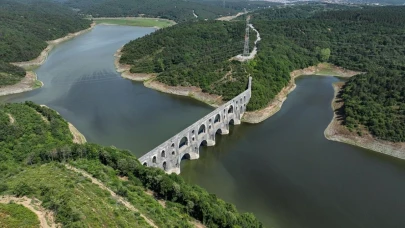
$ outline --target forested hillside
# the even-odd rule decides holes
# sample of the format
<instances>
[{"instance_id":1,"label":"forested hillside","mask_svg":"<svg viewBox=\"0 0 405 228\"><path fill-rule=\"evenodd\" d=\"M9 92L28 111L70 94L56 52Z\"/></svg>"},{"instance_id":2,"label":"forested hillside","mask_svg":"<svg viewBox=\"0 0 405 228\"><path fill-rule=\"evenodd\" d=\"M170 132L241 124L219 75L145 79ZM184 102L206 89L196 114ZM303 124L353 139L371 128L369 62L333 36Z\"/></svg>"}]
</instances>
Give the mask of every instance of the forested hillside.
<instances>
[{"instance_id":1,"label":"forested hillside","mask_svg":"<svg viewBox=\"0 0 405 228\"><path fill-rule=\"evenodd\" d=\"M25 74L24 70L9 64L11 62L27 61L36 58L47 45L46 40L53 40L62 37L70 33L89 28L91 21L83 19L73 11L67 7L54 3L43 1L36 1L29 3L24 3L8 0L0 0L0 86L9 85L17 83Z\"/></svg>"},{"instance_id":2,"label":"forested hillside","mask_svg":"<svg viewBox=\"0 0 405 228\"><path fill-rule=\"evenodd\" d=\"M395 91L402 88L404 83L405 57L405 7L353 7L324 4L305 4L307 5L265 10L254 13L252 22L261 34L262 40L258 45L259 51L255 59L245 64L229 61L230 57L242 52L243 46L238 46L238 41L243 41L243 22L215 23L198 22L192 25L194 33L185 40L186 27L176 26L131 42L125 46L122 61L133 65L132 72L152 72L159 73L156 79L170 85L191 85L198 86L211 93L223 95L225 100L237 95L244 88L248 75L253 75L253 94L247 110L255 110L265 107L290 80L290 71L314 65L320 62L329 62L350 69L370 73L362 76L362 81L356 77L347 82L348 88L360 90L367 95L376 94L386 90L392 91L372 102L355 102L360 91L353 91L351 107L346 108L347 125L352 129L361 124L369 128L373 134L380 138L395 141L405 141L404 135L405 131L403 109L404 100L403 91ZM393 87L388 83L380 85L376 88L371 88L376 73L382 82L397 82L397 87ZM382 107L386 107L390 103L390 114L384 114ZM195 44L200 43L203 36L205 48ZM368 107L368 114L361 111L361 107ZM226 34L222 31L234 31L236 28L241 30ZM149 53L146 58L142 58L140 53ZM373 130L377 124L380 131ZM371 122L376 120L378 114L378 124ZM146 69L140 65L148 65ZM174 34L178 35L176 40Z\"/></svg>"},{"instance_id":3,"label":"forested hillside","mask_svg":"<svg viewBox=\"0 0 405 228\"><path fill-rule=\"evenodd\" d=\"M228 9L217 6L209 5L193 1L173 0L70 0L65 3L74 8L80 9L80 13L91 15L94 17L121 17L125 16L136 17L142 15L148 17L158 17L173 20L177 22L182 22L192 20L196 20L213 19L218 17L236 13L236 11L232 9ZM193 11L199 17L197 18L193 15Z\"/></svg>"},{"instance_id":4,"label":"forested hillside","mask_svg":"<svg viewBox=\"0 0 405 228\"><path fill-rule=\"evenodd\" d=\"M106 191L93 184L86 178L67 168L63 165L69 163L73 166L85 170L101 181L118 195L123 197L159 227L194 227L195 219L209 227L263 227L252 214L239 214L234 206L219 199L214 195L197 186L188 184L180 177L174 174L168 175L161 170L142 166L130 152L117 149L113 147L104 147L94 144L89 144L80 145L72 143L72 136L69 131L67 122L60 117L55 111L29 102L24 104L6 104L0 106L0 195L10 195L34 197L42 201L42 206L54 212L56 217L56 222L69 227L149 227L137 212L132 212L127 209ZM151 191L156 196L151 196ZM164 200L164 207L161 205Z\"/></svg>"}]
</instances>

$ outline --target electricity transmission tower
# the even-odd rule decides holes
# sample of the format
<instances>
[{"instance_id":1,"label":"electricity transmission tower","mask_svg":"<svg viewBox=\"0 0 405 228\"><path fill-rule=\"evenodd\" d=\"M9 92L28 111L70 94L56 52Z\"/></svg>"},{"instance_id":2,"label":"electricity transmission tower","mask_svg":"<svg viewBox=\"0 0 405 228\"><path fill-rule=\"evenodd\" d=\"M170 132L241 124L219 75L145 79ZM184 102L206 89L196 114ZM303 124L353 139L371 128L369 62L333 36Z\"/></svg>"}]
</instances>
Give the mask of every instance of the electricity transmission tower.
<instances>
[{"instance_id":1,"label":"electricity transmission tower","mask_svg":"<svg viewBox=\"0 0 405 228\"><path fill-rule=\"evenodd\" d=\"M250 28L249 26L250 16L247 16L246 23L245 40L244 47L243 56L249 56L249 32Z\"/></svg>"}]
</instances>

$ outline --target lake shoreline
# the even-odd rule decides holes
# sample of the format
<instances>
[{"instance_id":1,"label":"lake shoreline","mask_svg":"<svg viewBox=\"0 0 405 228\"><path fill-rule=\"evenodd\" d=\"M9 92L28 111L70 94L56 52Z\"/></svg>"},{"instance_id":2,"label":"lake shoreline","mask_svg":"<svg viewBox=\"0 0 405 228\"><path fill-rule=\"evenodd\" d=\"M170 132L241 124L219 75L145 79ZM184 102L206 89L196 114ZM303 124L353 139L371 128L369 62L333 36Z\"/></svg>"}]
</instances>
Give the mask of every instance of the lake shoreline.
<instances>
[{"instance_id":1,"label":"lake shoreline","mask_svg":"<svg viewBox=\"0 0 405 228\"><path fill-rule=\"evenodd\" d=\"M21 93L33 90L39 88L40 88L44 85L42 81L37 80L37 76L35 72L31 71L26 71L26 74L24 78L19 82L13 85L3 86L5 87L0 87L0 96L4 96L14 94Z\"/></svg>"},{"instance_id":2,"label":"lake shoreline","mask_svg":"<svg viewBox=\"0 0 405 228\"><path fill-rule=\"evenodd\" d=\"M325 137L329 140L348 144L363 148L391 156L401 159L405 159L405 143L396 143L383 140L377 139L367 132L362 132L362 137L356 132L352 132L344 126L341 119L338 114L339 110L344 104L342 100L338 98L338 96L344 84L344 82L333 83L334 93L334 97L331 103L332 108L334 112L333 118L324 132Z\"/></svg>"},{"instance_id":3,"label":"lake shoreline","mask_svg":"<svg viewBox=\"0 0 405 228\"><path fill-rule=\"evenodd\" d=\"M49 54L55 46L73 38L83 34L91 30L95 27L96 23L93 22L89 28L79 31L75 33L70 33L63 37L50 41L46 41L48 45L40 54L37 58L28 61L22 62L14 62L10 64L26 69L26 76L19 82L13 85L4 86L0 88L0 96L2 96L30 91L35 89L40 88L44 85L41 81L37 80L37 77L34 71L29 69L34 69L42 65L46 60Z\"/></svg>"},{"instance_id":4,"label":"lake shoreline","mask_svg":"<svg viewBox=\"0 0 405 228\"><path fill-rule=\"evenodd\" d=\"M269 118L278 112L281 108L284 102L287 98L289 93L295 90L296 86L295 80L301 76L315 75L320 76L335 76L337 77L348 78L362 73L361 72L351 71L331 64L325 63L320 63L320 64L302 69L295 70L290 73L291 78L289 82L276 96L265 108L258 110L245 113L242 120L243 122L250 123L254 124L259 123Z\"/></svg>"},{"instance_id":5,"label":"lake shoreline","mask_svg":"<svg viewBox=\"0 0 405 228\"><path fill-rule=\"evenodd\" d=\"M139 73L130 73L131 66L126 64L121 64L119 61L121 57L122 53L122 48L118 49L114 55L115 59L114 63L117 72L121 74L122 77L131 80L139 82L143 82L144 86L148 88L156 90L161 92L175 95L184 96L190 97L205 103L211 106L216 108L225 103L222 99L222 96L212 94L204 93L201 88L193 86L188 87L180 86L170 86L163 83L157 81L156 78L157 74Z\"/></svg>"}]
</instances>

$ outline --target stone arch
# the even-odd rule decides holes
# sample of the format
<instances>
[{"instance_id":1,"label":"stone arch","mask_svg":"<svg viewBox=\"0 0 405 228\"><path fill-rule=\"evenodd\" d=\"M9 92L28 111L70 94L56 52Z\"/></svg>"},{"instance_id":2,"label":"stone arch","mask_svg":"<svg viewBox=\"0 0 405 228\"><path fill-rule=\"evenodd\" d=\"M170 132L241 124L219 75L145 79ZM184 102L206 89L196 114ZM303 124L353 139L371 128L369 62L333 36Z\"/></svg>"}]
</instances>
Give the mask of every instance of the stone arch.
<instances>
[{"instance_id":1,"label":"stone arch","mask_svg":"<svg viewBox=\"0 0 405 228\"><path fill-rule=\"evenodd\" d=\"M246 96L244 96L244 102L246 102Z\"/></svg>"},{"instance_id":2,"label":"stone arch","mask_svg":"<svg viewBox=\"0 0 405 228\"><path fill-rule=\"evenodd\" d=\"M189 143L188 137L186 136L184 136L179 142L179 147L177 148L181 148L187 146Z\"/></svg>"},{"instance_id":3,"label":"stone arch","mask_svg":"<svg viewBox=\"0 0 405 228\"><path fill-rule=\"evenodd\" d=\"M180 159L180 161L183 160L191 160L191 157L189 153L185 153L185 155L184 153Z\"/></svg>"},{"instance_id":4,"label":"stone arch","mask_svg":"<svg viewBox=\"0 0 405 228\"><path fill-rule=\"evenodd\" d=\"M157 159L156 156L153 156L152 161L152 163L156 163Z\"/></svg>"},{"instance_id":5,"label":"stone arch","mask_svg":"<svg viewBox=\"0 0 405 228\"><path fill-rule=\"evenodd\" d=\"M202 124L199 129L198 131L198 135L199 135L206 132L206 128L205 124Z\"/></svg>"},{"instance_id":6,"label":"stone arch","mask_svg":"<svg viewBox=\"0 0 405 228\"><path fill-rule=\"evenodd\" d=\"M171 147L174 148L175 146L174 142L173 144L172 142Z\"/></svg>"},{"instance_id":7,"label":"stone arch","mask_svg":"<svg viewBox=\"0 0 405 228\"><path fill-rule=\"evenodd\" d=\"M207 140L203 140L201 141L199 146L207 146L208 144Z\"/></svg>"},{"instance_id":8,"label":"stone arch","mask_svg":"<svg viewBox=\"0 0 405 228\"><path fill-rule=\"evenodd\" d=\"M143 166L146 166L147 168L148 165L146 161L145 163L144 161Z\"/></svg>"},{"instance_id":9,"label":"stone arch","mask_svg":"<svg viewBox=\"0 0 405 228\"><path fill-rule=\"evenodd\" d=\"M216 134L222 134L222 130L219 128L216 132Z\"/></svg>"},{"instance_id":10,"label":"stone arch","mask_svg":"<svg viewBox=\"0 0 405 228\"><path fill-rule=\"evenodd\" d=\"M229 110L228 108L228 113L233 113L233 105L230 105Z\"/></svg>"},{"instance_id":11,"label":"stone arch","mask_svg":"<svg viewBox=\"0 0 405 228\"><path fill-rule=\"evenodd\" d=\"M162 150L161 155L161 157L166 157L166 155L165 150Z\"/></svg>"},{"instance_id":12,"label":"stone arch","mask_svg":"<svg viewBox=\"0 0 405 228\"><path fill-rule=\"evenodd\" d=\"M230 125L234 125L234 119L230 119L229 124Z\"/></svg>"},{"instance_id":13,"label":"stone arch","mask_svg":"<svg viewBox=\"0 0 405 228\"><path fill-rule=\"evenodd\" d=\"M165 160L162 164L162 166L163 170L167 171L167 164Z\"/></svg>"},{"instance_id":14,"label":"stone arch","mask_svg":"<svg viewBox=\"0 0 405 228\"><path fill-rule=\"evenodd\" d=\"M177 153L173 150L171 154L174 155Z\"/></svg>"},{"instance_id":15,"label":"stone arch","mask_svg":"<svg viewBox=\"0 0 405 228\"><path fill-rule=\"evenodd\" d=\"M217 123L221 121L221 117L220 114L218 114L215 116L214 123Z\"/></svg>"}]
</instances>

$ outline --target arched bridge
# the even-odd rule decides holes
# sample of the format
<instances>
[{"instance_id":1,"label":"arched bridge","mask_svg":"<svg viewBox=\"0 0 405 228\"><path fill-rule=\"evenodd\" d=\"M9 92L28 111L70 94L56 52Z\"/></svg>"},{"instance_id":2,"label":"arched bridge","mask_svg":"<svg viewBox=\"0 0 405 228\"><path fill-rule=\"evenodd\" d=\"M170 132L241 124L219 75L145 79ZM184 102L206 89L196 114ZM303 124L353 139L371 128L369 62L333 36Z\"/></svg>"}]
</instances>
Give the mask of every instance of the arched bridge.
<instances>
[{"instance_id":1,"label":"arched bridge","mask_svg":"<svg viewBox=\"0 0 405 228\"><path fill-rule=\"evenodd\" d=\"M161 168L168 173L180 173L180 163L183 157L191 160L199 158L199 147L202 145L211 146L215 146L215 135L220 134L224 135L229 133L229 124L237 125L241 123L241 119L246 109L246 107L251 97L251 77L249 77L249 82L247 90L246 90L234 98L207 115L179 133L157 147L141 157L139 160L145 166Z\"/></svg>"}]
</instances>

